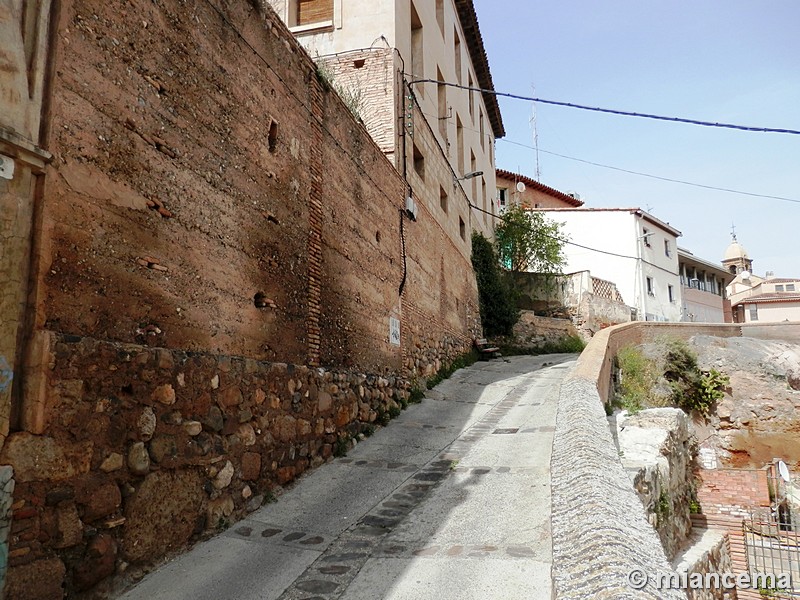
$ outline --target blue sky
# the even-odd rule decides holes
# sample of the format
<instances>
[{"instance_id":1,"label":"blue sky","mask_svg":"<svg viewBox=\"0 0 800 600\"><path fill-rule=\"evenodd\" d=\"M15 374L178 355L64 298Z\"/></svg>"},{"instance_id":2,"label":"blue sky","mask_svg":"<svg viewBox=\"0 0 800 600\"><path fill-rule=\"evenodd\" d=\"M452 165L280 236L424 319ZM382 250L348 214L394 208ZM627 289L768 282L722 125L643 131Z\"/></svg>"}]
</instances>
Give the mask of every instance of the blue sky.
<instances>
[{"instance_id":1,"label":"blue sky","mask_svg":"<svg viewBox=\"0 0 800 600\"><path fill-rule=\"evenodd\" d=\"M751 126L800 129L800 3L795 0L662 1L584 0L474 0L497 91L608 108ZM703 258L718 262L730 241L731 222L735 222L738 238L748 251L758 275L770 270L783 277L800 275L800 135L744 132L608 115L536 104L540 181L561 191L578 191L588 207L642 207L683 232L678 244ZM500 100L508 140L532 146L531 103L508 99ZM560 158L545 151L640 172L707 185L796 199L796 203L720 192L664 182ZM536 177L536 152L498 140L497 166Z\"/></svg>"}]
</instances>

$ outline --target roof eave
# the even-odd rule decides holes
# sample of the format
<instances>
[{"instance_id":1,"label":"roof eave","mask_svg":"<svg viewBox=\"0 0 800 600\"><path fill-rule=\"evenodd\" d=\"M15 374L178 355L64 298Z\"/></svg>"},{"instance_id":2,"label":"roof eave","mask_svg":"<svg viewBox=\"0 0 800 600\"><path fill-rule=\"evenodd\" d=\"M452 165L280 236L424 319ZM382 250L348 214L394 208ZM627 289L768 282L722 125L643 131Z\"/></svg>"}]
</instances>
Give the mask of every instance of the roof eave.
<instances>
[{"instance_id":1,"label":"roof eave","mask_svg":"<svg viewBox=\"0 0 800 600\"><path fill-rule=\"evenodd\" d=\"M479 86L483 91L482 96L488 111L488 115L495 138L501 138L505 136L505 131L498 101L495 93L487 55L480 30L477 15L474 7L473 0L454 0L457 11L466 40L466 44L468 48Z\"/></svg>"}]
</instances>

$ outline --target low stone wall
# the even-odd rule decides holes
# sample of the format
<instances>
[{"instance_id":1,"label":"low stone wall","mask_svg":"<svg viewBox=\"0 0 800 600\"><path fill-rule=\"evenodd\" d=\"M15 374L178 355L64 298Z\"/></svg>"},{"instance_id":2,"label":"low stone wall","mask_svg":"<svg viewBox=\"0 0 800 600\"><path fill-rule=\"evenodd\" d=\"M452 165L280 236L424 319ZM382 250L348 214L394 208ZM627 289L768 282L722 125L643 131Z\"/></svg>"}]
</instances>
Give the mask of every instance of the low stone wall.
<instances>
[{"instance_id":1,"label":"low stone wall","mask_svg":"<svg viewBox=\"0 0 800 600\"><path fill-rule=\"evenodd\" d=\"M513 340L516 345L528 348L537 348L549 343L557 343L567 337L578 337L578 332L571 320L537 316L532 311L522 310L518 321L513 327Z\"/></svg>"},{"instance_id":2,"label":"low stone wall","mask_svg":"<svg viewBox=\"0 0 800 600\"><path fill-rule=\"evenodd\" d=\"M627 576L633 569L652 575L672 572L657 534L647 519L641 503L621 462L597 389L597 382L580 376L573 370L561 387L551 463L552 496L553 578L555 597L559 599L668 599L687 598L680 590L658 590L652 580L641 590L631 588Z\"/></svg>"},{"instance_id":3,"label":"low stone wall","mask_svg":"<svg viewBox=\"0 0 800 600\"><path fill-rule=\"evenodd\" d=\"M656 408L642 411L635 415L616 419L617 435L622 463L628 473L645 510L648 519L658 533L667 558L673 559L686 542L692 530L690 506L693 495L693 452L692 436L687 415L679 408Z\"/></svg>"},{"instance_id":4,"label":"low stone wall","mask_svg":"<svg viewBox=\"0 0 800 600\"><path fill-rule=\"evenodd\" d=\"M6 593L8 598L61 599L64 586L70 596L92 587L101 594L111 575L124 573L132 567L149 564L260 507L274 489L327 460L385 413L396 412L408 397L410 384L404 379L318 369L239 358L121 344L49 333L43 435L13 431L1 451L0 464L14 464L15 487Z\"/></svg>"},{"instance_id":5,"label":"low stone wall","mask_svg":"<svg viewBox=\"0 0 800 600\"><path fill-rule=\"evenodd\" d=\"M687 578L694 574L724 574L733 573L733 567L729 547L728 534L714 530L700 530L693 536L689 548L675 559L674 563L676 572L687 573ZM705 589L693 589L701 586L688 586L687 593L689 600L731 600L731 590L724 590L722 586L709 586Z\"/></svg>"}]
</instances>

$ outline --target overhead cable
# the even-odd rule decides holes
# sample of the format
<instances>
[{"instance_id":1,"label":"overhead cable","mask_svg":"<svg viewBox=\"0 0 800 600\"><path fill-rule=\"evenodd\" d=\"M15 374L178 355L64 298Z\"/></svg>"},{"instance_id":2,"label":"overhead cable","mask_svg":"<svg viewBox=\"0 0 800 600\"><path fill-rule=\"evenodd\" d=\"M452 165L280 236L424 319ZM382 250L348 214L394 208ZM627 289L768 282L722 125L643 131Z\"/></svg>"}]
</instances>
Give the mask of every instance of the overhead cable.
<instances>
[{"instance_id":1,"label":"overhead cable","mask_svg":"<svg viewBox=\"0 0 800 600\"><path fill-rule=\"evenodd\" d=\"M646 113L641 113L583 105L569 102L564 102L495 91L496 90L478 88L432 79L411 80L410 84L431 83L472 91L520 100L602 113L658 120L662 121L683 123L701 126L730 129L753 132L794 134L792 135L800 135L800 130L781 128L758 127L706 121L677 117L670 117Z\"/></svg>"}]
</instances>

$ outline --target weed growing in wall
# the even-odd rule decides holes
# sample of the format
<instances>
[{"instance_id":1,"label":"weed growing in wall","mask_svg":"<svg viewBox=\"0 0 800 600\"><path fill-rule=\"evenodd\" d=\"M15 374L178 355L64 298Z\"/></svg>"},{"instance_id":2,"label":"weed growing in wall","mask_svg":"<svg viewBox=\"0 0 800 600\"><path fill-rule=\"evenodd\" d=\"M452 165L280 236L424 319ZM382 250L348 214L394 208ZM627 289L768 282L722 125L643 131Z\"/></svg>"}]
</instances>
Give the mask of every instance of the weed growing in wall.
<instances>
[{"instance_id":1,"label":"weed growing in wall","mask_svg":"<svg viewBox=\"0 0 800 600\"><path fill-rule=\"evenodd\" d=\"M334 72L331 67L322 60L318 58L316 60L316 71L317 77L325 90L332 90L336 92L353 115L356 120L363 122L363 114L366 107L366 98L363 91L356 81L354 85L349 86L337 81Z\"/></svg>"},{"instance_id":2,"label":"weed growing in wall","mask_svg":"<svg viewBox=\"0 0 800 600\"><path fill-rule=\"evenodd\" d=\"M634 414L646 407L653 405L652 398L652 391L656 384L659 376L655 363L644 356L639 348L632 346L621 348L617 355L617 361L620 372L619 392L617 398L617 403L630 413Z\"/></svg>"}]
</instances>

